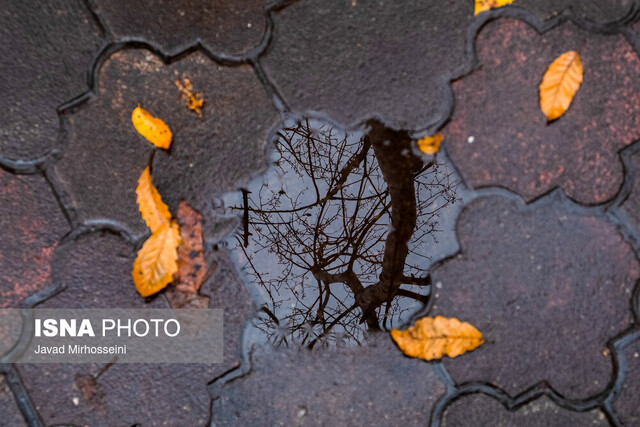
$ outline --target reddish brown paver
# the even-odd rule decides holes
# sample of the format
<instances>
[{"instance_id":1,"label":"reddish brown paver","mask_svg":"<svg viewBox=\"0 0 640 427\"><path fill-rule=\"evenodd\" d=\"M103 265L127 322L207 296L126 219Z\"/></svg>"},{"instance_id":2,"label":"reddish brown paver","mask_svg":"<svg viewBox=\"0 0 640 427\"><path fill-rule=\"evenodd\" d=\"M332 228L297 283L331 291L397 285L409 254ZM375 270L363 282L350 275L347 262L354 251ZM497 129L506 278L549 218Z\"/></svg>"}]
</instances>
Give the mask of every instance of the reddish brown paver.
<instances>
[{"instance_id":1,"label":"reddish brown paver","mask_svg":"<svg viewBox=\"0 0 640 427\"><path fill-rule=\"evenodd\" d=\"M586 412L574 412L563 408L553 403L550 399L543 397L529 403L515 411L508 411L502 404L488 396L479 394L474 394L462 396L453 401L445 411L442 426L447 427L476 427L480 426L507 427L515 426L526 427L606 426L610 425L603 412L596 409Z\"/></svg>"},{"instance_id":2,"label":"reddish brown paver","mask_svg":"<svg viewBox=\"0 0 640 427\"><path fill-rule=\"evenodd\" d=\"M12 393L7 384L4 376L0 375L0 425L11 427L27 426L27 424L24 420L20 412Z\"/></svg>"},{"instance_id":3,"label":"reddish brown paver","mask_svg":"<svg viewBox=\"0 0 640 427\"><path fill-rule=\"evenodd\" d=\"M205 285L211 297L211 308L224 308L225 332L224 363L211 365L197 364L116 364L101 372L105 366L94 364L22 364L17 366L23 381L40 415L46 424L106 426L121 425L175 425L177 419L183 425L205 425L209 418L210 402L207 383L240 363L240 338L244 323L253 311L250 299L237 277L231 274L228 259L223 251L214 254L214 261L221 265L209 284ZM66 290L39 305L43 308L168 308L168 303L163 295L144 300L137 294L130 275L134 253L131 246L115 235L104 230L80 237L75 243L70 243L61 249L59 280L67 286Z\"/></svg>"},{"instance_id":4,"label":"reddish brown paver","mask_svg":"<svg viewBox=\"0 0 640 427\"><path fill-rule=\"evenodd\" d=\"M240 54L258 45L266 29L266 18L262 8L268 3L264 0L244 0L238 1L226 0L211 2L195 2L188 0L182 0L159 3L151 0L130 0L125 3L117 0L95 0L96 9L116 38L123 39L131 38L144 39L159 46L168 52L200 40L217 53L226 54Z\"/></svg>"},{"instance_id":5,"label":"reddish brown paver","mask_svg":"<svg viewBox=\"0 0 640 427\"><path fill-rule=\"evenodd\" d=\"M636 342L625 348L624 353L627 365L627 376L618 395L614 398L613 409L623 426L628 426L628 427L640 425L640 341L636 340Z\"/></svg>"},{"instance_id":6,"label":"reddish brown paver","mask_svg":"<svg viewBox=\"0 0 640 427\"><path fill-rule=\"evenodd\" d=\"M270 128L279 118L250 66L222 67L198 51L168 66L148 50L121 50L108 58L100 71L99 93L78 111L68 117L68 134L63 158L56 164L56 170L67 189L81 220L106 218L120 222L138 234L147 231L136 204L135 187L153 149L152 145L136 132L131 123L131 112L138 105L165 121L173 133L172 150L156 153L152 172L154 183L174 214L182 197L208 219L212 214L214 197L230 190L259 172L265 165L264 153ZM189 78L196 92L200 92L205 102L202 119L186 107L174 80L183 78Z\"/></svg>"},{"instance_id":7,"label":"reddish brown paver","mask_svg":"<svg viewBox=\"0 0 640 427\"><path fill-rule=\"evenodd\" d=\"M33 160L46 154L57 146L59 123L56 108L87 91L87 76L93 59L103 42L99 28L83 2L72 0L52 0L36 6L26 2L9 2L3 6L0 16L0 67L3 71L0 81L0 110L0 158L14 160Z\"/></svg>"},{"instance_id":8,"label":"reddish brown paver","mask_svg":"<svg viewBox=\"0 0 640 427\"><path fill-rule=\"evenodd\" d=\"M51 269L50 262L54 250L59 240L68 230L68 225L48 184L42 176L17 176L0 169L0 215L2 227L2 238L0 242L0 269L2 276L0 283L0 308L16 308L19 302L50 284Z\"/></svg>"},{"instance_id":9,"label":"reddish brown paver","mask_svg":"<svg viewBox=\"0 0 640 427\"><path fill-rule=\"evenodd\" d=\"M373 334L362 347L325 350L280 349L276 350L256 349L253 354L250 374L227 383L213 402L213 420L216 425L313 425L390 426L394 425L413 426L425 426L430 418L432 405L444 392L444 386L438 379L431 365L419 360L403 357L387 334Z\"/></svg>"},{"instance_id":10,"label":"reddish brown paver","mask_svg":"<svg viewBox=\"0 0 640 427\"><path fill-rule=\"evenodd\" d=\"M640 266L630 245L623 239L614 226L598 215L580 211L574 204L554 194L530 206L498 196L476 199L465 208L456 226L462 251L433 269L432 276L437 289L433 313L455 317L473 324L485 335L486 343L473 352L444 362L455 382L484 381L500 387L513 396L542 381L548 381L557 392L570 399L585 399L604 390L612 378L612 360L606 343L628 327L634 319L629 306L632 292L640 273Z\"/></svg>"},{"instance_id":11,"label":"reddish brown paver","mask_svg":"<svg viewBox=\"0 0 640 427\"><path fill-rule=\"evenodd\" d=\"M394 127L408 129L423 128L435 120L444 119L449 112L446 100L449 90L448 77L466 64L465 46L466 28L473 18L474 5L472 1L460 0L427 4L416 0L401 2L335 1L312 0L293 4L276 14L274 40L261 62L293 110L325 113L332 119L345 124L352 124L376 117Z\"/></svg>"},{"instance_id":12,"label":"reddish brown paver","mask_svg":"<svg viewBox=\"0 0 640 427\"><path fill-rule=\"evenodd\" d=\"M640 81L636 78L640 70L640 61L622 35L589 34L568 23L540 35L524 22L511 19L500 19L490 23L477 37L476 44L480 66L474 73L454 83L456 106L451 122L445 129L447 150L466 182L473 187L500 186L513 190L529 201L558 186L571 198L583 204L600 203L615 197L623 181L623 168L617 152L640 137ZM570 50L579 50L584 68L584 80L567 113L549 125L539 107L538 85L547 67L558 55Z\"/></svg>"}]
</instances>

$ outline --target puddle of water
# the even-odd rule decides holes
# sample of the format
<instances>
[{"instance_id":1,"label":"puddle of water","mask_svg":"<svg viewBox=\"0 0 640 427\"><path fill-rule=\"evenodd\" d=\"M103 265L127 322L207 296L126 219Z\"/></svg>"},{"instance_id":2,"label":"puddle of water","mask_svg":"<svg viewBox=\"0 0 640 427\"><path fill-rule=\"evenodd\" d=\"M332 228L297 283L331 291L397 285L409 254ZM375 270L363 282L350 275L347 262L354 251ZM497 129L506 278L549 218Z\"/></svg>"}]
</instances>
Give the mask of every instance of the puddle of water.
<instances>
[{"instance_id":1,"label":"puddle of water","mask_svg":"<svg viewBox=\"0 0 640 427\"><path fill-rule=\"evenodd\" d=\"M286 122L277 137L272 168L241 192L227 194L223 200L226 211L243 217L241 227L228 242L262 310L253 326L258 337L275 345L296 343L307 347L358 344L368 329L388 329L401 326L410 316L428 303L431 291L428 269L433 262L458 251L453 229L465 191L443 152L436 159L417 156L413 140L405 133L388 130L376 122L370 122L366 129L346 132L321 121Z\"/></svg>"}]
</instances>

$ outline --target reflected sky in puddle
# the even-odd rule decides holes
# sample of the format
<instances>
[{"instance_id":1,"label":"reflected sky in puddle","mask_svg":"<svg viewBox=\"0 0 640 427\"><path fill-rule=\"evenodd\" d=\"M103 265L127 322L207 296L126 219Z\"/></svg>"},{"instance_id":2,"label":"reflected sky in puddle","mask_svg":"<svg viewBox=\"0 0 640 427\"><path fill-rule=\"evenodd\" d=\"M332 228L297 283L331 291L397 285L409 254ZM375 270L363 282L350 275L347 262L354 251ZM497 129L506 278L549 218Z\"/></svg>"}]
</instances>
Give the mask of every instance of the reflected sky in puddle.
<instances>
[{"instance_id":1,"label":"reflected sky in puddle","mask_svg":"<svg viewBox=\"0 0 640 427\"><path fill-rule=\"evenodd\" d=\"M417 156L412 139L404 132L391 131L375 121L369 122L364 130L346 132L321 121L302 120L285 124L275 143L274 164L262 177L253 181L244 191L226 195L223 201L227 211L243 217L241 227L228 242L261 309L253 327L255 335L277 346L295 343L309 347L358 344L368 329L388 329L399 326L428 302L432 290L427 268L435 261L455 252L457 248L454 232L455 221L464 199L464 188L442 152L435 158Z\"/></svg>"}]
</instances>

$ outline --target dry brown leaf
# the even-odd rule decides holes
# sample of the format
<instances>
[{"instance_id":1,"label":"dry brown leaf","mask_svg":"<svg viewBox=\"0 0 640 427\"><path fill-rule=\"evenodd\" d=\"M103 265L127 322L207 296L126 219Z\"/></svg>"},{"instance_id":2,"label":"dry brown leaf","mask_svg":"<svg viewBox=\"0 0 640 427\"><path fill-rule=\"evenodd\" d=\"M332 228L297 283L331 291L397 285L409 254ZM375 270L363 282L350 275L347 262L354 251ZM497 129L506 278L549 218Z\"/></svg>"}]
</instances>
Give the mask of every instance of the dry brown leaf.
<instances>
[{"instance_id":1,"label":"dry brown leaf","mask_svg":"<svg viewBox=\"0 0 640 427\"><path fill-rule=\"evenodd\" d=\"M132 274L135 286L139 293L144 297L151 295L161 290L165 287L173 280L173 276L177 270L177 249L180 243L180 233L178 225L173 221L161 226L145 241L134 262Z\"/></svg>"},{"instance_id":2,"label":"dry brown leaf","mask_svg":"<svg viewBox=\"0 0 640 427\"><path fill-rule=\"evenodd\" d=\"M475 0L475 15L488 10L502 7L511 3L516 0Z\"/></svg>"},{"instance_id":3,"label":"dry brown leaf","mask_svg":"<svg viewBox=\"0 0 640 427\"><path fill-rule=\"evenodd\" d=\"M539 87L540 97L540 108L549 121L555 120L566 112L570 105L583 79L583 68L579 54L575 51L568 51L555 59L549 66L544 75Z\"/></svg>"},{"instance_id":4,"label":"dry brown leaf","mask_svg":"<svg viewBox=\"0 0 640 427\"><path fill-rule=\"evenodd\" d=\"M132 122L136 130L151 143L160 148L167 149L171 146L172 134L169 128L164 121L153 116L145 110L140 107L136 107L132 113Z\"/></svg>"},{"instance_id":5,"label":"dry brown leaf","mask_svg":"<svg viewBox=\"0 0 640 427\"><path fill-rule=\"evenodd\" d=\"M193 111L196 112L199 117L202 118L202 113L201 111L203 107L205 102L202 98L201 94L193 91L193 86L190 80L184 77L182 83L178 80L175 81L176 86L178 87L181 92L181 96L185 99L185 103L188 108Z\"/></svg>"},{"instance_id":6,"label":"dry brown leaf","mask_svg":"<svg viewBox=\"0 0 640 427\"><path fill-rule=\"evenodd\" d=\"M187 293L197 294L201 286L207 270L207 267L203 253L202 218L201 214L192 208L182 199L177 212L177 220L180 227L181 244L178 248L178 270L176 276L176 288L182 292Z\"/></svg>"},{"instance_id":7,"label":"dry brown leaf","mask_svg":"<svg viewBox=\"0 0 640 427\"><path fill-rule=\"evenodd\" d=\"M398 346L407 356L419 358L426 360L440 359L444 356L455 357L472 350L484 343L482 335L475 327L466 322L462 322L455 318L446 318L442 316L425 317L418 320L415 324L404 331L392 329L390 334Z\"/></svg>"},{"instance_id":8,"label":"dry brown leaf","mask_svg":"<svg viewBox=\"0 0 640 427\"><path fill-rule=\"evenodd\" d=\"M167 206L162 200L160 195L154 186L152 180L149 167L147 166L139 178L136 190L137 202L143 219L153 234L161 226L167 223L171 220L171 214Z\"/></svg>"},{"instance_id":9,"label":"dry brown leaf","mask_svg":"<svg viewBox=\"0 0 640 427\"><path fill-rule=\"evenodd\" d=\"M442 134L435 134L435 135L422 138L417 141L418 146L421 151L426 154L434 154L438 152L443 138Z\"/></svg>"}]
</instances>

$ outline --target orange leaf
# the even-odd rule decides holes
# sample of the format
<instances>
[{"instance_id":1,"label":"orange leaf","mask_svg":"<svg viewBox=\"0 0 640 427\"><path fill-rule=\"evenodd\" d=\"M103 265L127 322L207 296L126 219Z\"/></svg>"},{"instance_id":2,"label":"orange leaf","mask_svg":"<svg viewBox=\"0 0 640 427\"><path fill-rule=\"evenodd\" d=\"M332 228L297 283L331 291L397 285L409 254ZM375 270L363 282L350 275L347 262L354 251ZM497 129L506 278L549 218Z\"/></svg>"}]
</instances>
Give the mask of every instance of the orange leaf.
<instances>
[{"instance_id":1,"label":"orange leaf","mask_svg":"<svg viewBox=\"0 0 640 427\"><path fill-rule=\"evenodd\" d=\"M550 122L563 115L569 107L583 79L583 67L578 53L574 51L568 51L555 59L548 68L544 75L539 87L540 95L540 108Z\"/></svg>"},{"instance_id":2,"label":"orange leaf","mask_svg":"<svg viewBox=\"0 0 640 427\"><path fill-rule=\"evenodd\" d=\"M168 126L160 119L155 117L140 107L136 107L132 113L132 121L135 129L151 143L160 148L167 149L171 146L172 134Z\"/></svg>"},{"instance_id":3,"label":"orange leaf","mask_svg":"<svg viewBox=\"0 0 640 427\"><path fill-rule=\"evenodd\" d=\"M475 0L475 16L482 12L487 11L491 9L499 8L511 3L516 0Z\"/></svg>"},{"instance_id":4,"label":"orange leaf","mask_svg":"<svg viewBox=\"0 0 640 427\"><path fill-rule=\"evenodd\" d=\"M171 218L170 212L167 206L162 200L160 195L154 186L152 180L149 167L147 166L139 178L136 190L138 206L142 217L153 234L161 226L169 222Z\"/></svg>"},{"instance_id":5,"label":"orange leaf","mask_svg":"<svg viewBox=\"0 0 640 427\"><path fill-rule=\"evenodd\" d=\"M407 356L419 358L426 360L440 359L444 356L455 357L472 350L484 343L482 335L475 327L466 322L462 322L455 318L446 318L439 315L434 318L428 316L418 320L415 324L404 331L392 329L390 334L398 346Z\"/></svg>"},{"instance_id":6,"label":"orange leaf","mask_svg":"<svg viewBox=\"0 0 640 427\"><path fill-rule=\"evenodd\" d=\"M185 99L185 103L188 108L193 111L196 112L199 117L202 118L202 113L201 111L205 103L204 98L203 100L201 94L193 91L193 86L190 80L184 77L182 84L178 79L174 82L181 92L181 96Z\"/></svg>"},{"instance_id":7,"label":"orange leaf","mask_svg":"<svg viewBox=\"0 0 640 427\"><path fill-rule=\"evenodd\" d=\"M417 141L418 146L421 151L426 154L434 154L438 152L443 138L442 134L435 134L435 135L422 138Z\"/></svg>"},{"instance_id":8,"label":"orange leaf","mask_svg":"<svg viewBox=\"0 0 640 427\"><path fill-rule=\"evenodd\" d=\"M177 248L180 243L180 233L178 225L174 222L164 224L159 228L145 241L134 262L132 274L135 286L139 293L144 297L151 295L161 290L171 282L174 274L177 270Z\"/></svg>"}]
</instances>

